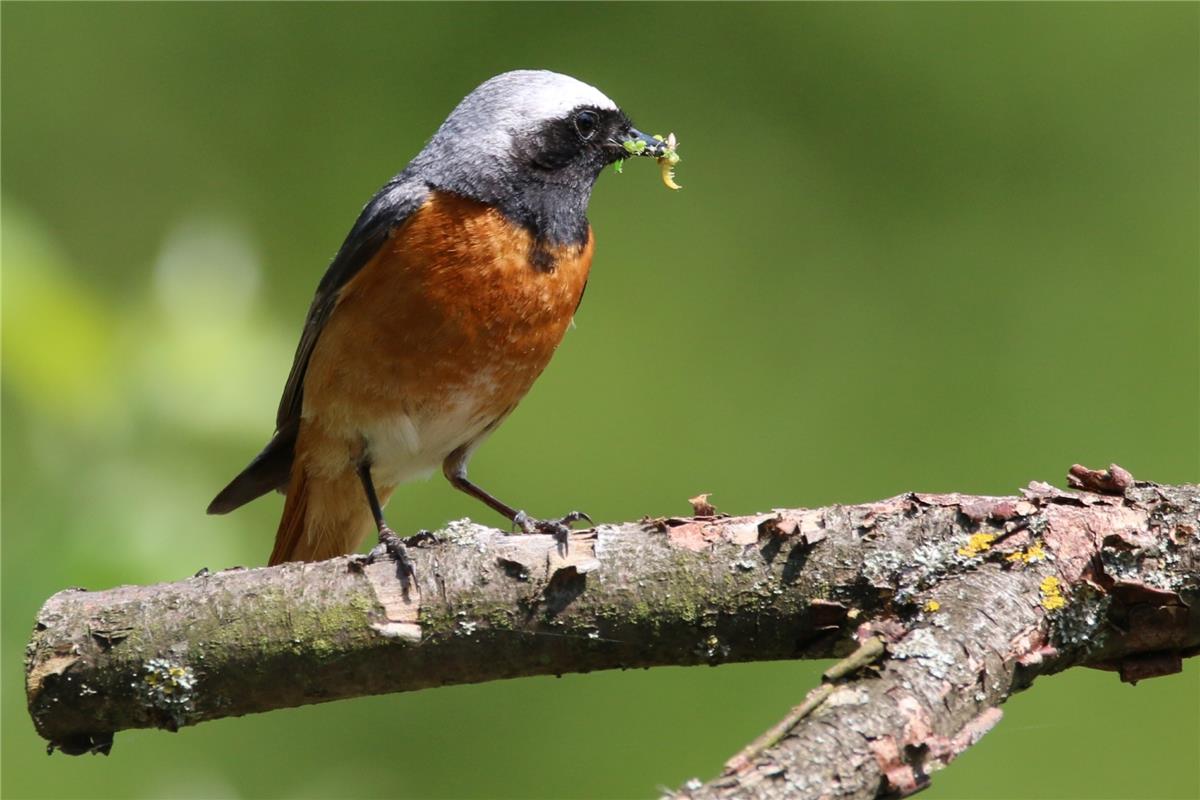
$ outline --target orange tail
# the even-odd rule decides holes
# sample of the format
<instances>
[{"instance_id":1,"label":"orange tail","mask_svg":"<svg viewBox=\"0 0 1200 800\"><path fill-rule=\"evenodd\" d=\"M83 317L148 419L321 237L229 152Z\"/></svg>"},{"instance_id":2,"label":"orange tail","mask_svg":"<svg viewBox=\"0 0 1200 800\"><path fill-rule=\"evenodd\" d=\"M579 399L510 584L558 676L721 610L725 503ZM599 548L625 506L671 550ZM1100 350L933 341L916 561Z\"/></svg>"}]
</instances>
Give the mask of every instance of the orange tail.
<instances>
[{"instance_id":1,"label":"orange tail","mask_svg":"<svg viewBox=\"0 0 1200 800\"><path fill-rule=\"evenodd\" d=\"M364 490L357 475L348 462L345 472L328 477L324 474L310 475L306 465L307 460L299 452L293 466L282 516L269 562L271 566L290 561L320 561L356 551L368 533L374 530L374 523ZM385 503L391 487L386 487L381 499Z\"/></svg>"},{"instance_id":2,"label":"orange tail","mask_svg":"<svg viewBox=\"0 0 1200 800\"><path fill-rule=\"evenodd\" d=\"M317 560L306 556L303 545L305 538L305 522L308 504L308 490L305 469L298 459L293 466L285 503L272 552L267 565L272 566L285 562L303 560Z\"/></svg>"}]
</instances>

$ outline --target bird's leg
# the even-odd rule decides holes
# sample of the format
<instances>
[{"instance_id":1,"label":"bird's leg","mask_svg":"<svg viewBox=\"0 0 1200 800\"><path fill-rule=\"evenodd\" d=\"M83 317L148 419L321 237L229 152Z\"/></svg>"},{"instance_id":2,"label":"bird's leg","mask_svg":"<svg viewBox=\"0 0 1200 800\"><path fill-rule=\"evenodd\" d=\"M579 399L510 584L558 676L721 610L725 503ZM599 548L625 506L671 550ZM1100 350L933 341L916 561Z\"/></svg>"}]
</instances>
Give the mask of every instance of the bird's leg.
<instances>
[{"instance_id":1,"label":"bird's leg","mask_svg":"<svg viewBox=\"0 0 1200 800\"><path fill-rule=\"evenodd\" d=\"M407 576L415 580L415 567L407 551L406 544L385 522L370 472L370 463L365 458L358 466L358 474L363 486L378 531L379 543L368 555L370 562L382 556L385 552L390 554L399 565L402 577Z\"/></svg>"},{"instance_id":2,"label":"bird's leg","mask_svg":"<svg viewBox=\"0 0 1200 800\"><path fill-rule=\"evenodd\" d=\"M542 520L531 518L523 511L509 506L469 480L467 476L466 464L470 451L469 447L464 446L451 453L443 463L443 472L450 483L457 489L479 500L509 520L525 534L540 533L553 535L564 547L568 544L571 523L582 520L595 524L588 515L579 511L573 511L556 520Z\"/></svg>"}]
</instances>

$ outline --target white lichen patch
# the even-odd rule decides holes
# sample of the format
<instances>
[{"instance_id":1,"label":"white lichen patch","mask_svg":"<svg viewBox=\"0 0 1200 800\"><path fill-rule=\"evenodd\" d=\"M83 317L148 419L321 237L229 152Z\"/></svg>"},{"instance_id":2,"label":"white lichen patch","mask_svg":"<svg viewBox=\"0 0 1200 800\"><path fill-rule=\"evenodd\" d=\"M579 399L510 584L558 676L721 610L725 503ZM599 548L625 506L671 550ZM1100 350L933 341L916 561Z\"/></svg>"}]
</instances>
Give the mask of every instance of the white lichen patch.
<instances>
[{"instance_id":1,"label":"white lichen patch","mask_svg":"<svg viewBox=\"0 0 1200 800\"><path fill-rule=\"evenodd\" d=\"M1077 588L1070 601L1053 613L1054 623L1051 628L1051 641L1059 650L1070 650L1081 649L1085 652L1103 646L1107 636L1106 624L1108 608L1111 602L1111 597L1105 593L1090 591L1085 584Z\"/></svg>"},{"instance_id":2,"label":"white lichen patch","mask_svg":"<svg viewBox=\"0 0 1200 800\"><path fill-rule=\"evenodd\" d=\"M873 584L884 583L888 584L895 583L898 575L904 562L899 554L891 550L878 549L867 553L862 564L862 572L864 577Z\"/></svg>"},{"instance_id":3,"label":"white lichen patch","mask_svg":"<svg viewBox=\"0 0 1200 800\"><path fill-rule=\"evenodd\" d=\"M960 553L970 540L965 537L953 543L931 542L919 544L905 557L893 552L879 552L868 555L863 565L863 573L873 584L890 583L896 587L895 601L903 604L913 602L917 593L929 588L947 576L961 571L979 560L975 555L963 557Z\"/></svg>"},{"instance_id":4,"label":"white lichen patch","mask_svg":"<svg viewBox=\"0 0 1200 800\"><path fill-rule=\"evenodd\" d=\"M448 542L453 545L482 547L483 541L490 529L485 526L475 523L469 518L464 518L447 523L439 534Z\"/></svg>"},{"instance_id":5,"label":"white lichen patch","mask_svg":"<svg viewBox=\"0 0 1200 800\"><path fill-rule=\"evenodd\" d=\"M902 660L918 659L934 678L945 679L956 664L955 657L946 652L937 640L933 630L926 628L917 628L897 644L889 648L892 657Z\"/></svg>"},{"instance_id":6,"label":"white lichen patch","mask_svg":"<svg viewBox=\"0 0 1200 800\"><path fill-rule=\"evenodd\" d=\"M852 706L866 705L870 699L869 694L864 690L859 688L843 687L830 694L821 705L825 707Z\"/></svg>"},{"instance_id":7,"label":"white lichen patch","mask_svg":"<svg viewBox=\"0 0 1200 800\"><path fill-rule=\"evenodd\" d=\"M916 546L913 550L911 558L913 563L929 571L941 571L948 560L949 553L947 547L943 544L936 544L927 543Z\"/></svg>"},{"instance_id":8,"label":"white lichen patch","mask_svg":"<svg viewBox=\"0 0 1200 800\"><path fill-rule=\"evenodd\" d=\"M421 641L422 632L420 625L401 622L374 623L371 628L384 637L416 643Z\"/></svg>"},{"instance_id":9,"label":"white lichen patch","mask_svg":"<svg viewBox=\"0 0 1200 800\"><path fill-rule=\"evenodd\" d=\"M151 705L166 714L176 728L186 724L187 717L194 709L196 677L191 667L173 662L166 658L152 658L143 665L144 674L140 688L143 697Z\"/></svg>"},{"instance_id":10,"label":"white lichen patch","mask_svg":"<svg viewBox=\"0 0 1200 800\"><path fill-rule=\"evenodd\" d=\"M1101 551L1101 559L1105 572L1116 580L1127 580L1164 591L1177 591L1179 587L1168 571L1164 571L1161 567L1171 570L1178 569L1179 555L1174 547L1154 543L1135 549L1106 546Z\"/></svg>"}]
</instances>

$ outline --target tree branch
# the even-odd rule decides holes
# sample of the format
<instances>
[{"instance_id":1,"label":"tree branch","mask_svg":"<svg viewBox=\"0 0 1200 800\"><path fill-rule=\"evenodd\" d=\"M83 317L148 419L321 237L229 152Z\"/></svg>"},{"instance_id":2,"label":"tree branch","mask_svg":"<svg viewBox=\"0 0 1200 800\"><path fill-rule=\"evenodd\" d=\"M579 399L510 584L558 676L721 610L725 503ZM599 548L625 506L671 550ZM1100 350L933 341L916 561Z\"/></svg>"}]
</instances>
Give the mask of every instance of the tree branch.
<instances>
[{"instance_id":1,"label":"tree branch","mask_svg":"<svg viewBox=\"0 0 1200 800\"><path fill-rule=\"evenodd\" d=\"M211 719L356 696L529 675L603 669L849 655L787 718L729 762L722 777L683 789L686 797L869 796L912 793L1000 719L999 703L1043 674L1080 664L1118 670L1125 681L1178 671L1182 658L1200 650L1200 562L1200 487L1138 483L1118 467L1099 473L1076 466L1069 480L1082 492L1065 492L1035 481L1016 498L909 494L865 505L786 510L740 517L720 516L696 497L697 516L608 525L572 535L569 552L546 536L514 536L466 522L450 524L437 544L411 548L418 580L403 587L394 564L354 558L201 575L175 584L56 593L40 611L26 661L28 706L39 734L66 753L108 752L114 731L139 727L177 728Z\"/></svg>"}]
</instances>

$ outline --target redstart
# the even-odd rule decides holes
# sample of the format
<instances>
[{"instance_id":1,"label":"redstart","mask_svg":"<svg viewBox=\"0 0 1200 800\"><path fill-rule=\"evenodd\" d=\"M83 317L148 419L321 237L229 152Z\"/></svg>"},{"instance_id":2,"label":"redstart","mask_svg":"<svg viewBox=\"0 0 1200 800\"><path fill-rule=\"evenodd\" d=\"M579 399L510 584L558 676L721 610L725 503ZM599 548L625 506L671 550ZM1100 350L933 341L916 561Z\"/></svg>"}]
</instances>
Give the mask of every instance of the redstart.
<instances>
[{"instance_id":1,"label":"redstart","mask_svg":"<svg viewBox=\"0 0 1200 800\"><path fill-rule=\"evenodd\" d=\"M603 168L633 155L662 156L665 144L636 130L621 109L600 91L571 77L546 71L512 71L486 81L463 99L416 157L369 200L316 289L278 410L274 438L209 504L208 513L224 514L274 489L287 495L269 564L320 560L356 551L373 525L382 543L411 570L401 540L387 527L381 511L396 486L440 467L453 486L485 503L526 533L545 532L566 538L571 523L587 516L575 511L558 520L536 520L468 481L467 464L474 450L514 409L552 357L582 299L595 244L586 212L593 186Z\"/></svg>"}]
</instances>

